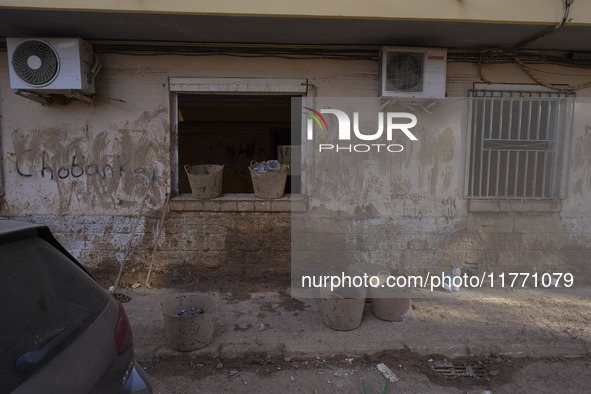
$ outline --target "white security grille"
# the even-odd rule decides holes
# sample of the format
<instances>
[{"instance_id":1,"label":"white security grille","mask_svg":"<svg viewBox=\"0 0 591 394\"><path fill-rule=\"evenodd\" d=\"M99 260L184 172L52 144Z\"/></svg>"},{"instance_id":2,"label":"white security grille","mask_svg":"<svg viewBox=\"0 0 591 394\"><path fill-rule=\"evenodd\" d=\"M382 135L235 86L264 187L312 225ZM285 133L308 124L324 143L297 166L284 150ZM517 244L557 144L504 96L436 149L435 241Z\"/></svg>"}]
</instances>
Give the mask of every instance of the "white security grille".
<instances>
[{"instance_id":1,"label":"white security grille","mask_svg":"<svg viewBox=\"0 0 591 394\"><path fill-rule=\"evenodd\" d=\"M555 199L563 197L566 193L562 180L566 160L565 156L570 149L572 122L574 105L574 94L558 92L491 90L470 90L471 108L470 131L468 146L470 151L467 166L466 196L470 198L529 199Z\"/></svg>"}]
</instances>

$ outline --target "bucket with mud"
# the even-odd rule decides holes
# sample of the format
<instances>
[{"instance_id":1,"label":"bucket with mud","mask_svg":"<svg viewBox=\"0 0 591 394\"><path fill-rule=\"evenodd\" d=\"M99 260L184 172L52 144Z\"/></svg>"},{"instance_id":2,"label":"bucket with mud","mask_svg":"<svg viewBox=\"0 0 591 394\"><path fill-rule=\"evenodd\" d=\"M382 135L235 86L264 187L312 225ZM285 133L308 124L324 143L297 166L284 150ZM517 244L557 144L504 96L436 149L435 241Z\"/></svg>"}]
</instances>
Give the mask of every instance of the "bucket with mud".
<instances>
[{"instance_id":1,"label":"bucket with mud","mask_svg":"<svg viewBox=\"0 0 591 394\"><path fill-rule=\"evenodd\" d=\"M193 197L201 199L214 198L219 197L222 192L223 171L224 165L205 164L192 166L186 165L184 166L190 184Z\"/></svg>"},{"instance_id":2,"label":"bucket with mud","mask_svg":"<svg viewBox=\"0 0 591 394\"><path fill-rule=\"evenodd\" d=\"M371 308L373 315L382 320L391 321L405 321L407 317L411 312L412 301L411 296L412 290L412 286L399 280L395 284L397 286L391 286L386 283L372 290ZM397 274L391 274L393 278L398 278ZM407 279L403 275L399 278Z\"/></svg>"},{"instance_id":3,"label":"bucket with mud","mask_svg":"<svg viewBox=\"0 0 591 394\"><path fill-rule=\"evenodd\" d=\"M367 295L367 299L371 304L371 308L373 315L382 320L391 321L403 321L410 310L412 304L411 297L412 287L407 283L397 282L392 282L398 275L393 273L391 269L385 266L373 263L358 263L349 268L351 275L363 275L367 274L368 278ZM391 283L388 283L388 278L390 278ZM398 287L400 285L404 287Z\"/></svg>"},{"instance_id":4,"label":"bucket with mud","mask_svg":"<svg viewBox=\"0 0 591 394\"><path fill-rule=\"evenodd\" d=\"M399 291L394 294L384 294L380 296L372 298L371 307L372 313L378 318L382 320L399 322L405 320L405 316L411 312L412 301L410 297L410 292L405 295Z\"/></svg>"},{"instance_id":5,"label":"bucket with mud","mask_svg":"<svg viewBox=\"0 0 591 394\"><path fill-rule=\"evenodd\" d=\"M171 299L161 304L168 341L172 349L179 351L190 351L199 349L208 345L213 340L215 317L215 300L211 297L204 295L182 295Z\"/></svg>"},{"instance_id":6,"label":"bucket with mud","mask_svg":"<svg viewBox=\"0 0 591 394\"><path fill-rule=\"evenodd\" d=\"M268 199L273 199L282 197L284 193L288 170L289 166L285 164L280 164L278 170L274 171L260 172L255 169L258 163L252 161L248 167L250 172L255 196L259 198Z\"/></svg>"},{"instance_id":7,"label":"bucket with mud","mask_svg":"<svg viewBox=\"0 0 591 394\"><path fill-rule=\"evenodd\" d=\"M328 288L321 289L321 309L322 319L325 324L332 329L344 331L352 330L360 326L362 318L365 301L366 289L362 287L339 287L332 291Z\"/></svg>"}]
</instances>

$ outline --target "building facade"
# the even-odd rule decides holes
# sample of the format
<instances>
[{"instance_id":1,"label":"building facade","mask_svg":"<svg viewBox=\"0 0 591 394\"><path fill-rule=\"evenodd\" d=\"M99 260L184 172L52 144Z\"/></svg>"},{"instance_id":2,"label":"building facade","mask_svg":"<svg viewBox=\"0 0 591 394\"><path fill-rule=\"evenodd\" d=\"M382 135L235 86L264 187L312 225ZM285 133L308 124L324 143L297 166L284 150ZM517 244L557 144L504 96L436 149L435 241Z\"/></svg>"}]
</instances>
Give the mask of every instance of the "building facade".
<instances>
[{"instance_id":1,"label":"building facade","mask_svg":"<svg viewBox=\"0 0 591 394\"><path fill-rule=\"evenodd\" d=\"M49 8L37 1L0 2L1 36L21 38L82 38L93 46L93 92L78 97L65 90L56 94L37 89L15 90L8 45L0 53L1 216L48 224L68 250L100 277L113 278L122 262L127 262L125 283L142 282L149 264L154 259L154 283L169 284L217 274L253 278L289 271L292 251L292 212L329 211L321 227L312 230L313 237L326 241L326 247L351 253L356 262L378 262L416 272L459 265L470 271L574 271L583 275L591 262L591 123L590 114L591 46L585 38L591 29L591 5L581 1L494 1L413 1L411 6L378 2L321 3L255 2L231 4L215 2L109 2L97 9L93 2L63 2ZM346 169L338 180L319 171L331 160L306 139L305 119L293 133L293 105L312 107L330 97L380 99L380 48L445 48L445 97L412 108L426 117L414 130L419 141L401 152L398 164L383 166L373 160L378 180L367 181L366 167ZM280 200L255 199L246 169L250 161L277 158L285 147L302 158L300 169L292 168L290 189ZM192 199L184 165L224 163L224 194L215 200ZM163 210L167 215L159 233ZM339 234L334 245L327 241ZM527 134L515 136L517 128Z\"/></svg>"}]
</instances>

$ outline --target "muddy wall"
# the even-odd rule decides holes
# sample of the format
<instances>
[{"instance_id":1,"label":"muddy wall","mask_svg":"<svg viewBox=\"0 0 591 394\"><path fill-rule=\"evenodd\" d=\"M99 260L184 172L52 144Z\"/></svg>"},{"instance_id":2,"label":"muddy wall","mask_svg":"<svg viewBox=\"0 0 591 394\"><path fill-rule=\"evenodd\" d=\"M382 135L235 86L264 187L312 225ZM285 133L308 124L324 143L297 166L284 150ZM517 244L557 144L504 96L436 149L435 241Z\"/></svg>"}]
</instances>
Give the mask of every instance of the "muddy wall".
<instances>
[{"instance_id":1,"label":"muddy wall","mask_svg":"<svg viewBox=\"0 0 591 394\"><path fill-rule=\"evenodd\" d=\"M316 87L307 97L376 97L379 65L371 61L302 60L263 58L152 56L148 58L114 54L101 54L103 67L97 79L96 105L77 102L44 106L18 96L10 90L6 52L0 53L0 130L2 138L4 194L1 198L0 215L49 224L61 242L88 266L111 273L125 257L136 216L146 195L144 208L129 252L129 275L141 276L151 259L163 202L172 185L171 162L171 96L168 86L168 77L226 77L305 78ZM346 219L324 227L319 234L346 233L350 235L341 250L355 253L360 261L383 260L392 265L429 269L435 260L453 265L468 263L479 267L523 265L528 268L566 264L587 268L591 259L591 196L591 121L583 115L575 119L567 198L551 206L535 205L525 209L512 205L473 209L464 197L464 171L466 156L466 108L458 104L453 110L436 112L432 120L436 126L416 131L420 141L409 150L397 167L379 168L379 161L374 166L389 181L377 187L368 187L369 192L387 196L382 206L365 206L360 196L347 196L336 206L317 205L310 208L360 210L367 213L362 219ZM155 258L157 272L163 276L187 279L204 267L247 275L260 270L290 270L290 222L289 203L260 205L252 201L223 201L216 205L196 205L174 196ZM479 81L474 64L448 63L447 90L449 97L466 97L466 91ZM516 65L484 66L486 78L496 83L532 83ZM329 178L321 185L331 191L362 178L348 172L337 182ZM584 77L566 79L549 73L554 83L583 81ZM319 157L309 156L305 164L311 172ZM583 99L577 104L576 113L588 113Z\"/></svg>"}]
</instances>

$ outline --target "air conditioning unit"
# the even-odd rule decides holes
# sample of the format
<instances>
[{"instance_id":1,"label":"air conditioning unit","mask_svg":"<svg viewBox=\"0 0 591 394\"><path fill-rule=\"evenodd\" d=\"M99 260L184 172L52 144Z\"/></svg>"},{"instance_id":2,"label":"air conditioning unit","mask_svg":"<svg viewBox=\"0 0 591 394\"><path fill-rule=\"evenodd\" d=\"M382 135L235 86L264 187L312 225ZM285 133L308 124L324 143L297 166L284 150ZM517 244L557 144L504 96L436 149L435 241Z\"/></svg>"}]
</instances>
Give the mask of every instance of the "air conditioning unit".
<instances>
[{"instance_id":1,"label":"air conditioning unit","mask_svg":"<svg viewBox=\"0 0 591 394\"><path fill-rule=\"evenodd\" d=\"M445 98L446 75L447 49L431 48L403 47L383 47L380 52L380 70L379 93L380 97L426 98Z\"/></svg>"},{"instance_id":2,"label":"air conditioning unit","mask_svg":"<svg viewBox=\"0 0 591 394\"><path fill-rule=\"evenodd\" d=\"M79 38L6 38L9 63L10 85L13 89L52 94L64 94L73 90L86 94L94 94L94 69L95 65L91 44Z\"/></svg>"}]
</instances>

